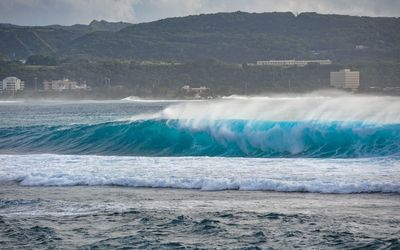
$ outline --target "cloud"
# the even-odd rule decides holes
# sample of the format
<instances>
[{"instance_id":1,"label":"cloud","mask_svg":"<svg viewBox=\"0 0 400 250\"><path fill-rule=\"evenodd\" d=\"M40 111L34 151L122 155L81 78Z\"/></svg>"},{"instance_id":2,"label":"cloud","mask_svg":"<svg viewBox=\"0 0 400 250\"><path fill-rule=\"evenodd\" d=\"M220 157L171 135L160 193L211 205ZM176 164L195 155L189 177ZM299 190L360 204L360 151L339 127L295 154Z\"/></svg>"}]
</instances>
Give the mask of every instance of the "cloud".
<instances>
[{"instance_id":1,"label":"cloud","mask_svg":"<svg viewBox=\"0 0 400 250\"><path fill-rule=\"evenodd\" d=\"M236 11L259 12L285 11L298 12L312 12L375 16L400 16L400 1L396 0L284 0L0 0L0 22L9 22L19 24L31 25L60 24L88 23L94 19L103 19L111 21L142 22L151 21L167 17L182 16L193 14Z\"/></svg>"},{"instance_id":2,"label":"cloud","mask_svg":"<svg viewBox=\"0 0 400 250\"><path fill-rule=\"evenodd\" d=\"M0 0L0 22L9 22L18 24L35 25L58 24L65 24L88 23L94 19L103 19L111 21L123 21L132 22L136 21L134 8L136 0Z\"/></svg>"}]
</instances>

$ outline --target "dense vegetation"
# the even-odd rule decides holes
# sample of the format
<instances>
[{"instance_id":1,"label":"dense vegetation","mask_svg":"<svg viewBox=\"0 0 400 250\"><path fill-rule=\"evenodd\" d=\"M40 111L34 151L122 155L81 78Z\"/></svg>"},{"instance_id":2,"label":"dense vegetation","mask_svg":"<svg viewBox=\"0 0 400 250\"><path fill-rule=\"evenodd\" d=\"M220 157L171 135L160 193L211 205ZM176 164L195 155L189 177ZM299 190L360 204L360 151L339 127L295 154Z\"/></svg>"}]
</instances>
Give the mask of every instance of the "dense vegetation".
<instances>
[{"instance_id":1,"label":"dense vegetation","mask_svg":"<svg viewBox=\"0 0 400 250\"><path fill-rule=\"evenodd\" d=\"M78 60L67 60L62 62L57 66L26 65L14 62L0 62L0 79L14 74L26 82L27 89L33 89L35 85L35 76L40 84L43 80L68 78L89 84L93 90L90 95L95 98L121 98L131 95L145 97L167 97L172 98L184 96L180 88L185 85L189 85L193 87L206 86L211 88L210 95L252 94L294 92L303 92L329 88L329 72L346 67L361 71L361 91L365 92L381 90L385 87L400 87L400 63L359 63L350 65L344 64L339 65L295 67L287 68L260 66L251 66L236 64L226 64L212 60L208 60L182 64L148 64L125 61L100 61Z\"/></svg>"},{"instance_id":2,"label":"dense vegetation","mask_svg":"<svg viewBox=\"0 0 400 250\"><path fill-rule=\"evenodd\" d=\"M0 24L0 57L4 57L11 60L25 59L30 56L38 54L55 56L62 50L68 47L70 43L76 39L92 32L103 31L115 32L132 24L119 22L117 23L112 23L104 21L98 21L94 20L88 25L80 25L66 26L56 25L32 27L20 26L9 24Z\"/></svg>"},{"instance_id":3,"label":"dense vegetation","mask_svg":"<svg viewBox=\"0 0 400 250\"><path fill-rule=\"evenodd\" d=\"M319 58L330 59L336 62L349 62L370 60L379 61L397 61L400 57L400 18L380 18L333 15L324 15L313 13L303 13L297 16L290 13L252 13L236 12L201 15L178 18L170 18L154 22L132 25L121 23L93 22L89 25L30 27L7 25L0 25L0 53L11 59L24 59L33 54L49 54L63 58L73 57L88 58L143 60L166 60L185 61L202 60L211 58L230 63L241 63L267 59L304 59Z\"/></svg>"},{"instance_id":4,"label":"dense vegetation","mask_svg":"<svg viewBox=\"0 0 400 250\"><path fill-rule=\"evenodd\" d=\"M113 23L102 21L94 21L88 25L29 27L24 27L7 24L0 25L0 79L9 76L16 76L25 81L28 90L35 86L35 79L39 83L45 80L68 78L89 84L93 90L91 95L102 97L121 97L130 95L160 97L178 97L183 95L180 88L184 85L199 86L204 85L211 88L210 95L249 94L258 94L266 92L301 92L329 88L329 72L343 68L350 68L361 72L361 91L380 90L386 87L400 87L400 18L379 18L303 13L297 16L290 13L266 13L256 14L237 12L201 15L167 19L143 24ZM247 64L266 59L330 59L335 63L327 66L311 66L284 68L255 66ZM26 59L26 64L19 63L17 59Z\"/></svg>"}]
</instances>

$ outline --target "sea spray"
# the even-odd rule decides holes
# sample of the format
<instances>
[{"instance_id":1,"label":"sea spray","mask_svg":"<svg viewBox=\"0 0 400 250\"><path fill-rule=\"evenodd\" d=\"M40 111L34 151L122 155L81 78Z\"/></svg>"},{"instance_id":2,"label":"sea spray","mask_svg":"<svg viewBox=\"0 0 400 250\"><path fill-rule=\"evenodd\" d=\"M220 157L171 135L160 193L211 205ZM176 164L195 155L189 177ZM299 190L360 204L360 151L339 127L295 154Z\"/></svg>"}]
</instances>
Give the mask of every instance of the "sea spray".
<instances>
[{"instance_id":1,"label":"sea spray","mask_svg":"<svg viewBox=\"0 0 400 250\"><path fill-rule=\"evenodd\" d=\"M316 93L299 96L267 96L253 97L233 96L220 99L194 102L190 101L170 104L148 103L121 101L118 107L125 109L122 117L106 103L102 106L109 109L109 116L103 115L98 118L98 111L92 113L85 111L81 114L86 118L71 118L70 105L59 105L55 111L56 119L50 114L43 117L46 122L39 123L35 116L25 115L15 127L6 124L15 124L14 115L5 109L5 115L10 117L0 124L0 153L40 153L150 156L214 156L237 157L290 157L341 158L395 156L400 155L400 99L396 97L352 95L329 91L329 96L325 93ZM91 110L98 110L91 104L84 104ZM35 109L48 109L45 104ZM76 112L80 112L80 107L75 107Z\"/></svg>"},{"instance_id":2,"label":"sea spray","mask_svg":"<svg viewBox=\"0 0 400 250\"><path fill-rule=\"evenodd\" d=\"M297 96L249 97L237 96L205 102L186 102L168 106L159 115L161 119L176 119L215 120L228 119L251 120L278 121L339 121L343 122L348 121L356 121L370 123L400 123L400 98L396 97L378 96L369 96L345 94L330 96L321 96L316 93L311 95Z\"/></svg>"}]
</instances>

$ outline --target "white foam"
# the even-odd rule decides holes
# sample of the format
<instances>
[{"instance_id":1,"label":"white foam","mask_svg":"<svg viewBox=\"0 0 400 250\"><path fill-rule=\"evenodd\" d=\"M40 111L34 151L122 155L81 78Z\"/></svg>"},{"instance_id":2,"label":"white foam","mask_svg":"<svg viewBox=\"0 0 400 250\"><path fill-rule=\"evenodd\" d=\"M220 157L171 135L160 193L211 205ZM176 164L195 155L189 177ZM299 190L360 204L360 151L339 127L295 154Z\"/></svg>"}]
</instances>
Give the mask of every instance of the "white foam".
<instances>
[{"instance_id":1,"label":"white foam","mask_svg":"<svg viewBox=\"0 0 400 250\"><path fill-rule=\"evenodd\" d=\"M85 204L78 202L58 200L34 200L32 201L28 201L25 206L11 206L7 208L3 207L0 211L0 216L11 217L18 217L47 216L65 216L88 215L97 213L102 212L122 212L129 211L129 207L125 204L121 203L105 203L85 202ZM40 201L40 207L34 202L37 202ZM33 203L31 206L29 203Z\"/></svg>"},{"instance_id":2,"label":"white foam","mask_svg":"<svg viewBox=\"0 0 400 250\"><path fill-rule=\"evenodd\" d=\"M197 157L128 157L106 156L40 155L0 155L0 182L18 181L22 185L64 186L83 185L115 185L135 187L178 188L209 190L266 190L292 192L291 191L331 193L391 192L400 194L400 159L388 158L360 159L271 159L249 158L219 158Z\"/></svg>"}]
</instances>

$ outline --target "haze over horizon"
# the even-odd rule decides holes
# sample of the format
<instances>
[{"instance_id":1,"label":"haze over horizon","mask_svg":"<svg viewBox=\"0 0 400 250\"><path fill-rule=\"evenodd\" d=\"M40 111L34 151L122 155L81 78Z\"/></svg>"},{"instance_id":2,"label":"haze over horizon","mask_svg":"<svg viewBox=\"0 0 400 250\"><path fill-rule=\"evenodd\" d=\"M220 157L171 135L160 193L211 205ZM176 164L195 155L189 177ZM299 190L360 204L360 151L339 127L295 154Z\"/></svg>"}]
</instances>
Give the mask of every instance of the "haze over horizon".
<instances>
[{"instance_id":1,"label":"haze over horizon","mask_svg":"<svg viewBox=\"0 0 400 250\"><path fill-rule=\"evenodd\" d=\"M304 0L300 1L290 0L221 0L217 1L207 0L90 0L83 1L79 0L57 0L53 1L43 0L2 0L0 3L0 23L10 23L20 25L30 25L28 26L59 24L63 25L82 24L87 24L94 20L121 21L126 22L137 23L153 21L169 17L183 16L208 13L241 11L250 12L284 12L289 11L294 13L307 12L316 12L324 14L339 14L361 16L400 17L400 1L392 0L356 0L352 1L338 0Z\"/></svg>"}]
</instances>

